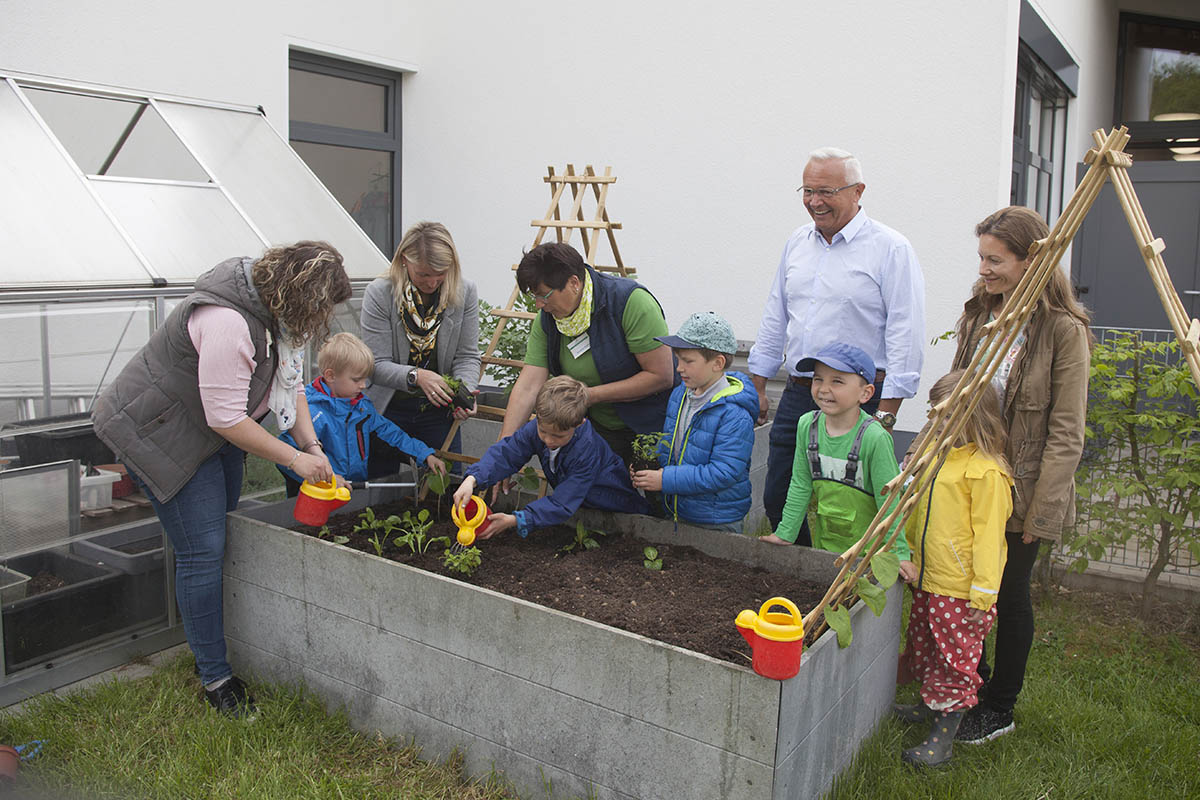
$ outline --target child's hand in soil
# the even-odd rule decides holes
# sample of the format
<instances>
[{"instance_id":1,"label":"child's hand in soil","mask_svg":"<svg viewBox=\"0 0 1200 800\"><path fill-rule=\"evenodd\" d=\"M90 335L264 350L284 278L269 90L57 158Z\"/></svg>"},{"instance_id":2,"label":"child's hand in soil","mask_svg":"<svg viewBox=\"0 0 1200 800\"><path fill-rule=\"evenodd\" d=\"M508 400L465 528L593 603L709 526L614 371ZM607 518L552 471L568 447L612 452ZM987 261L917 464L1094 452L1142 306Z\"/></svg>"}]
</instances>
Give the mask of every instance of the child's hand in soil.
<instances>
[{"instance_id":1,"label":"child's hand in soil","mask_svg":"<svg viewBox=\"0 0 1200 800\"><path fill-rule=\"evenodd\" d=\"M484 540L488 539L497 534L517 526L517 521L515 515L503 513L493 513L488 515L487 519L488 525L485 527L477 530L477 538Z\"/></svg>"},{"instance_id":2,"label":"child's hand in soil","mask_svg":"<svg viewBox=\"0 0 1200 800\"><path fill-rule=\"evenodd\" d=\"M919 572L914 563L910 560L904 560L899 563L899 573L902 580L906 583L911 583L919 578Z\"/></svg>"},{"instance_id":3,"label":"child's hand in soil","mask_svg":"<svg viewBox=\"0 0 1200 800\"><path fill-rule=\"evenodd\" d=\"M632 480L632 484L634 488L649 491L662 491L662 478L663 470L658 470L642 470L633 473Z\"/></svg>"},{"instance_id":4,"label":"child's hand in soil","mask_svg":"<svg viewBox=\"0 0 1200 800\"><path fill-rule=\"evenodd\" d=\"M434 455L430 455L426 460L426 464L429 469L441 475L445 475L447 468L445 462Z\"/></svg>"},{"instance_id":5,"label":"child's hand in soil","mask_svg":"<svg viewBox=\"0 0 1200 800\"><path fill-rule=\"evenodd\" d=\"M773 533L758 537L758 541L765 542L777 545L790 545L795 544L777 536Z\"/></svg>"},{"instance_id":6,"label":"child's hand in soil","mask_svg":"<svg viewBox=\"0 0 1200 800\"><path fill-rule=\"evenodd\" d=\"M453 498L454 506L460 509L471 499L476 483L475 477L468 475L462 481L454 493Z\"/></svg>"}]
</instances>

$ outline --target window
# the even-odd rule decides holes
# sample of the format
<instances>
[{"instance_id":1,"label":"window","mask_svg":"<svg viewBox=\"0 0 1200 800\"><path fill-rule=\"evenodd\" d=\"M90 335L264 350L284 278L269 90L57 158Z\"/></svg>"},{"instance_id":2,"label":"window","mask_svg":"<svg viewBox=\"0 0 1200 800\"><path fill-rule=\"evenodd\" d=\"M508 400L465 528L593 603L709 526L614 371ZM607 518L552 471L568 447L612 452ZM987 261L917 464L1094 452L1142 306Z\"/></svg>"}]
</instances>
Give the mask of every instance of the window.
<instances>
[{"instance_id":1,"label":"window","mask_svg":"<svg viewBox=\"0 0 1200 800\"><path fill-rule=\"evenodd\" d=\"M1137 148L1136 157L1140 160L1200 160L1200 23L1122 13L1119 29L1116 101L1115 116L1119 123L1128 126L1131 137L1129 149Z\"/></svg>"},{"instance_id":2,"label":"window","mask_svg":"<svg viewBox=\"0 0 1200 800\"><path fill-rule=\"evenodd\" d=\"M377 246L389 259L397 243L400 215L400 112L399 75L385 70L295 51L291 56L289 74L290 140L294 149Z\"/></svg>"},{"instance_id":3,"label":"window","mask_svg":"<svg viewBox=\"0 0 1200 800\"><path fill-rule=\"evenodd\" d=\"M1036 209L1051 225L1062 211L1064 186L1066 133L1069 89L1022 40L1019 45L1014 122L1011 203Z\"/></svg>"}]
</instances>

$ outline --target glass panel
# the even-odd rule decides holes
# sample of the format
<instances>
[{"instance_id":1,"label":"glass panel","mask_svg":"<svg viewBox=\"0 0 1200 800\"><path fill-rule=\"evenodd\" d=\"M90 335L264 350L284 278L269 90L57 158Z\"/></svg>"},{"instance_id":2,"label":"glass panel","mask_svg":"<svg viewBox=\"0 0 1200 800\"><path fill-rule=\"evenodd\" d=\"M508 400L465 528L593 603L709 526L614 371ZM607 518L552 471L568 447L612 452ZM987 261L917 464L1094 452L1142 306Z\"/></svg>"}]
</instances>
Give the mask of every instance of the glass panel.
<instances>
[{"instance_id":1,"label":"glass panel","mask_svg":"<svg viewBox=\"0 0 1200 800\"><path fill-rule=\"evenodd\" d=\"M391 153L380 151L295 141L291 145L383 253L388 250L391 237L392 203L391 188L392 184Z\"/></svg>"},{"instance_id":2,"label":"glass panel","mask_svg":"<svg viewBox=\"0 0 1200 800\"><path fill-rule=\"evenodd\" d=\"M1122 121L1166 121L1200 118L1200 26L1173 25L1147 21L1130 21L1125 22L1126 43L1122 105ZM1178 114L1197 115L1185 117L1169 116Z\"/></svg>"},{"instance_id":3,"label":"glass panel","mask_svg":"<svg viewBox=\"0 0 1200 800\"><path fill-rule=\"evenodd\" d=\"M266 247L221 191L209 187L96 181L94 188L129 234L143 254L165 279L172 283L189 282L219 262L234 256L258 256Z\"/></svg>"},{"instance_id":4,"label":"glass panel","mask_svg":"<svg viewBox=\"0 0 1200 800\"><path fill-rule=\"evenodd\" d=\"M366 131L386 132L387 86L293 68L289 72L289 104L291 120Z\"/></svg>"},{"instance_id":5,"label":"glass panel","mask_svg":"<svg viewBox=\"0 0 1200 800\"><path fill-rule=\"evenodd\" d=\"M211 169L214 178L222 183L256 225L273 244L284 244L303 239L322 239L330 242L343 254L348 274L353 278L370 279L386 271L389 261L337 203L287 143L272 129L261 115L163 101L159 104L163 113Z\"/></svg>"},{"instance_id":6,"label":"glass panel","mask_svg":"<svg viewBox=\"0 0 1200 800\"><path fill-rule=\"evenodd\" d=\"M84 184L7 83L0 80L0 130L6 152L20 156L0 160L0 218L0 254L0 286L25 287L54 284L148 283L149 276L128 244L122 238ZM87 247L63 247L63 229L68 220L73 239L87 243Z\"/></svg>"},{"instance_id":7,"label":"glass panel","mask_svg":"<svg viewBox=\"0 0 1200 800\"><path fill-rule=\"evenodd\" d=\"M50 417L73 406L80 411L80 421L84 421L99 387L111 382L127 362L148 339L155 320L152 300L118 301L0 305L0 340L6 343L0 355L0 373L7 377L0 385L0 453L9 458L19 457L22 466L74 458L86 463L106 463L112 455L89 434L77 437L55 436L37 432L11 436L25 427L46 427Z\"/></svg>"},{"instance_id":8,"label":"glass panel","mask_svg":"<svg viewBox=\"0 0 1200 800\"><path fill-rule=\"evenodd\" d=\"M31 102L82 171L88 174L205 182L209 177L152 108L144 103L41 89L23 88Z\"/></svg>"}]
</instances>

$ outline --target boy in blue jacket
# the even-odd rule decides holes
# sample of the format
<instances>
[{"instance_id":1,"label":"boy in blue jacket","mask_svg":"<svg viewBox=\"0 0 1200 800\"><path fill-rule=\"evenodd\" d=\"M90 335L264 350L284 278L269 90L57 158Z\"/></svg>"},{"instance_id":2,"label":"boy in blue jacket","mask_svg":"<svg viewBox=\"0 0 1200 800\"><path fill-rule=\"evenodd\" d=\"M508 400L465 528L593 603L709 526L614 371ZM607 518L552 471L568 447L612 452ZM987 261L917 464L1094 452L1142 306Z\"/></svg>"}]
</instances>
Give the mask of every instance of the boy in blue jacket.
<instances>
[{"instance_id":1,"label":"boy in blue jacket","mask_svg":"<svg viewBox=\"0 0 1200 800\"><path fill-rule=\"evenodd\" d=\"M657 338L673 349L682 381L673 391L668 402L664 426L665 436L657 453L662 469L638 471L633 476L633 486L649 491L662 491L665 508L674 519L703 527L740 533L751 502L750 464L755 419L758 413L758 396L748 375L735 371L725 372L738 345L729 322L713 312L698 312L683 323L677 335Z\"/></svg>"},{"instance_id":2,"label":"boy in blue jacket","mask_svg":"<svg viewBox=\"0 0 1200 800\"><path fill-rule=\"evenodd\" d=\"M343 332L333 335L318 352L318 368L321 374L304 390L317 439L304 447L320 447L325 453L335 473L349 481L366 481L371 434L438 472L445 473L446 466L429 446L411 436L378 413L370 400L361 392L374 369L374 355L364 342L352 334ZM288 496L295 496L301 482L299 476L287 469L281 468L288 486ZM279 437L299 449L289 431Z\"/></svg>"},{"instance_id":3,"label":"boy in blue jacket","mask_svg":"<svg viewBox=\"0 0 1200 800\"><path fill-rule=\"evenodd\" d=\"M554 489L552 494L534 501L513 514L493 513L488 516L489 525L477 534L481 540L515 527L522 539L534 530L566 522L580 506L632 513L647 513L649 509L645 500L632 489L625 466L587 419L588 401L587 386L570 376L558 376L547 381L539 392L535 404L536 419L527 422L514 433L489 447L479 462L469 467L461 484L454 494L454 504L461 508L471 497L477 484L490 485L514 474L536 454L547 480Z\"/></svg>"}]
</instances>

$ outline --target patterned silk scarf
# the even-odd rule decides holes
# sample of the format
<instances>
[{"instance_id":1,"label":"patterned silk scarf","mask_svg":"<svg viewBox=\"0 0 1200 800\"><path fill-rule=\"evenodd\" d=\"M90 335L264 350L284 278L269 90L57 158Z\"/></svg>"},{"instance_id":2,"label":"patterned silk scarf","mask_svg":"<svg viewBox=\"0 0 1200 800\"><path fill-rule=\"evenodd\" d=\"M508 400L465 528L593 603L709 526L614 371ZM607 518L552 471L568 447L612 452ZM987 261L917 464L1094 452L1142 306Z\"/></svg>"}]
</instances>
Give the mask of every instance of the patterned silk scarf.
<instances>
[{"instance_id":1,"label":"patterned silk scarf","mask_svg":"<svg viewBox=\"0 0 1200 800\"><path fill-rule=\"evenodd\" d=\"M413 283L409 282L405 285L402 317L410 347L409 364L416 366L426 363L435 347L437 334L445 311L437 311L438 301L438 293L434 294L430 300L425 301L420 292Z\"/></svg>"},{"instance_id":2,"label":"patterned silk scarf","mask_svg":"<svg viewBox=\"0 0 1200 800\"><path fill-rule=\"evenodd\" d=\"M593 287L590 273L585 272L585 279L579 306L572 314L563 319L555 318L556 327L564 336L575 337L587 331L590 326L590 320L592 308Z\"/></svg>"}]
</instances>

